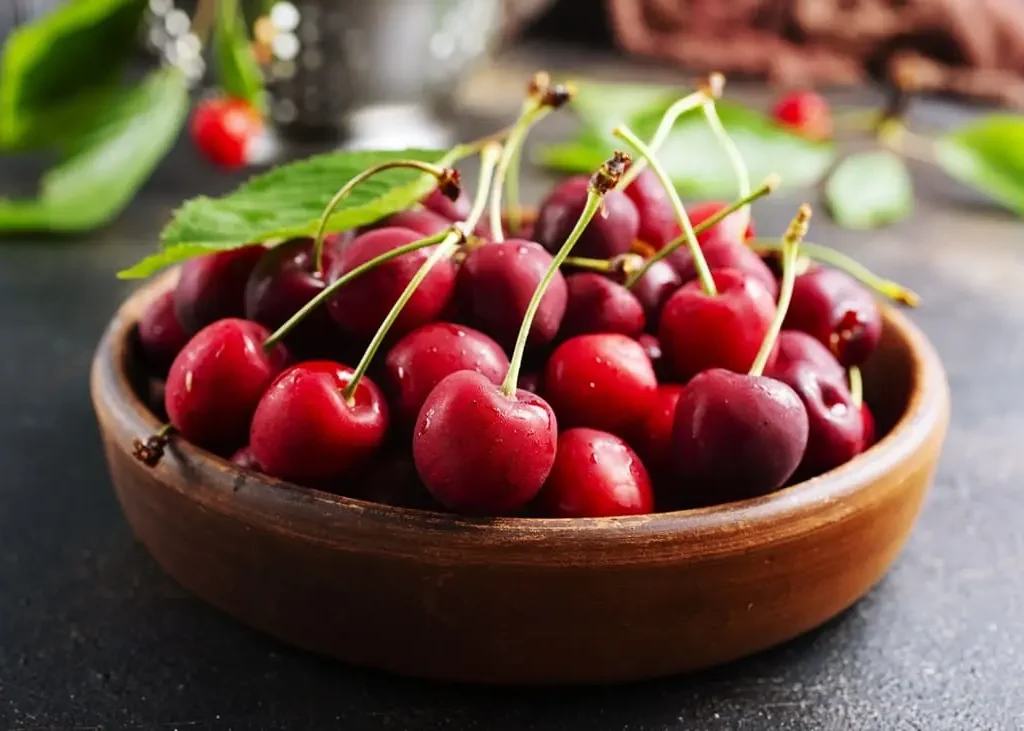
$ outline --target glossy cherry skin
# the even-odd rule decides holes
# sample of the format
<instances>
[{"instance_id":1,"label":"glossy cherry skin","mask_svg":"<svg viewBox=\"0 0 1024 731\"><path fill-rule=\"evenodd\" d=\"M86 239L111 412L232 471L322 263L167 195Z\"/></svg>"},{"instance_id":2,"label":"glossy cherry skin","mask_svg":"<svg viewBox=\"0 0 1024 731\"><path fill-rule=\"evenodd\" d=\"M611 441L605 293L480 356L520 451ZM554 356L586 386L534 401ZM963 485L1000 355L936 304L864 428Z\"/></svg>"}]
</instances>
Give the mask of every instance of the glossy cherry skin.
<instances>
[{"instance_id":1,"label":"glossy cherry skin","mask_svg":"<svg viewBox=\"0 0 1024 731\"><path fill-rule=\"evenodd\" d=\"M195 335L176 357L169 372L165 393L165 404L170 423L189 442L222 454L229 454L246 442L251 417L266 389L285 366L289 357L286 349L279 345L266 354L262 346L269 334L261 324L232 318L218 321L208 326Z\"/></svg>"},{"instance_id":2,"label":"glossy cherry skin","mask_svg":"<svg viewBox=\"0 0 1024 731\"><path fill-rule=\"evenodd\" d=\"M450 510L465 514L502 515L519 512L537 495L551 471L556 456L558 431L555 413L542 398L520 389L512 398L506 396L482 374L471 371L459 371L442 380L428 397L419 415L413 437L413 456L418 473L432 495Z\"/></svg>"},{"instance_id":3,"label":"glossy cherry skin","mask_svg":"<svg viewBox=\"0 0 1024 731\"><path fill-rule=\"evenodd\" d=\"M491 336L508 351L513 347L529 303L537 287L552 263L552 256L537 243L520 239L511 239L501 243L486 244L471 250L460 268L456 284L456 296L461 314L467 323ZM543 296L529 333L528 346L535 349L555 340L566 310L568 294L565 278L557 272Z\"/></svg>"},{"instance_id":4,"label":"glossy cherry skin","mask_svg":"<svg viewBox=\"0 0 1024 731\"><path fill-rule=\"evenodd\" d=\"M651 474L658 476L671 474L674 462L674 444L673 433L676 409L683 387L677 384L659 384L652 405L634 430L631 441L643 459Z\"/></svg>"},{"instance_id":5,"label":"glossy cherry skin","mask_svg":"<svg viewBox=\"0 0 1024 731\"><path fill-rule=\"evenodd\" d=\"M799 397L787 384L768 377L739 374L717 368L699 373L685 386L677 404L673 433L675 466L680 489L687 494L685 500L705 505L723 503L767 494L782 486L797 468L804 455L808 437L808 415Z\"/></svg>"},{"instance_id":6,"label":"glossy cherry skin","mask_svg":"<svg viewBox=\"0 0 1024 731\"><path fill-rule=\"evenodd\" d=\"M174 294L172 290L164 293L150 303L141 316L138 325L138 333L145 360L153 375L165 375L175 357L188 342L189 337L180 324L174 310Z\"/></svg>"},{"instance_id":7,"label":"glossy cherry skin","mask_svg":"<svg viewBox=\"0 0 1024 731\"><path fill-rule=\"evenodd\" d=\"M881 339L882 321L880 310L872 294L858 282L844 272L824 267L815 267L796 277L791 304L785 319L785 328L807 332L824 344L844 367L862 365L877 347Z\"/></svg>"},{"instance_id":8,"label":"glossy cherry skin","mask_svg":"<svg viewBox=\"0 0 1024 731\"><path fill-rule=\"evenodd\" d=\"M643 331L646 321L643 308L636 296L623 286L602 275L591 272L580 272L567 277L568 302L559 335L565 338L588 333L608 332L634 336Z\"/></svg>"},{"instance_id":9,"label":"glossy cherry skin","mask_svg":"<svg viewBox=\"0 0 1024 731\"><path fill-rule=\"evenodd\" d=\"M847 373L825 346L808 334L798 330L783 330L778 337L776 345L776 359L772 369L785 370L797 364L803 364L815 371L823 378L832 382L843 384L847 383Z\"/></svg>"},{"instance_id":10,"label":"glossy cherry skin","mask_svg":"<svg viewBox=\"0 0 1024 731\"><path fill-rule=\"evenodd\" d=\"M832 122L829 104L821 95L809 90L788 92L778 100L772 111L772 116L778 123L800 135L815 140L822 140L830 138L832 134Z\"/></svg>"},{"instance_id":11,"label":"glossy cherry skin","mask_svg":"<svg viewBox=\"0 0 1024 731\"><path fill-rule=\"evenodd\" d=\"M559 345L548 361L544 377L544 393L563 426L567 428L581 426L597 429L628 437L632 428L643 419L653 402L658 383L653 368L642 346L635 340L624 335L603 333L577 336Z\"/></svg>"},{"instance_id":12,"label":"glossy cherry skin","mask_svg":"<svg viewBox=\"0 0 1024 731\"><path fill-rule=\"evenodd\" d=\"M538 507L545 516L561 518L605 517L648 514L654 510L654 494L648 473L640 458L626 442L613 434L588 428L575 428L562 432L558 439L558 448L554 466L538 498Z\"/></svg>"},{"instance_id":13,"label":"glossy cherry skin","mask_svg":"<svg viewBox=\"0 0 1024 731\"><path fill-rule=\"evenodd\" d=\"M866 403L862 403L861 408L861 414L863 426L863 436L864 450L874 445L877 439L876 424L874 417L870 409Z\"/></svg>"},{"instance_id":14,"label":"glossy cherry skin","mask_svg":"<svg viewBox=\"0 0 1024 731\"><path fill-rule=\"evenodd\" d=\"M207 325L225 318L242 318L245 312L245 290L251 273L267 250L262 246L247 246L190 259L183 264L174 296L175 313L181 325L187 333L194 334Z\"/></svg>"},{"instance_id":15,"label":"glossy cherry skin","mask_svg":"<svg viewBox=\"0 0 1024 731\"><path fill-rule=\"evenodd\" d=\"M470 370L480 373L499 386L509 367L508 357L495 341L479 331L465 326L440 322L426 325L406 335L390 349L385 360L383 385L390 398L394 421L406 428L412 428L423 404L430 393L442 379L457 371Z\"/></svg>"},{"instance_id":16,"label":"glossy cherry skin","mask_svg":"<svg viewBox=\"0 0 1024 731\"><path fill-rule=\"evenodd\" d=\"M250 447L246 445L237 450L231 457L231 462L244 469L259 472L263 471L255 457Z\"/></svg>"},{"instance_id":17,"label":"glossy cherry skin","mask_svg":"<svg viewBox=\"0 0 1024 731\"><path fill-rule=\"evenodd\" d=\"M328 306L331 316L347 333L367 340L372 337L416 273L436 249L432 246L412 251L384 263L358 277L339 290L329 301ZM396 338L436 319L446 308L454 290L456 269L451 259L447 258L435 264L407 303L391 329L391 336ZM331 256L328 268L328 281L333 282L352 269L392 250L424 238L419 233L403 228L381 228L361 234L335 256Z\"/></svg>"},{"instance_id":18,"label":"glossy cherry skin","mask_svg":"<svg viewBox=\"0 0 1024 731\"><path fill-rule=\"evenodd\" d=\"M736 242L741 242L753 238L755 234L754 222L752 216L748 221L746 227L742 229L743 219L740 211L735 211L707 230L697 235L698 241L702 246L714 238L719 238ZM693 227L697 226L730 204L719 201L704 201L687 208L687 213Z\"/></svg>"},{"instance_id":19,"label":"glossy cherry skin","mask_svg":"<svg viewBox=\"0 0 1024 731\"><path fill-rule=\"evenodd\" d=\"M669 262L660 260L651 265L647 272L630 289L640 302L645 314L647 330L656 331L662 309L670 296L682 285L682 281Z\"/></svg>"},{"instance_id":20,"label":"glossy cherry skin","mask_svg":"<svg viewBox=\"0 0 1024 731\"><path fill-rule=\"evenodd\" d=\"M775 303L769 292L756 280L735 270L723 269L713 274L718 291L716 296L707 296L696 280L688 283L670 297L662 312L658 335L669 372L678 382L685 382L702 371L713 368L722 368L743 374L749 370L775 315Z\"/></svg>"},{"instance_id":21,"label":"glossy cherry skin","mask_svg":"<svg viewBox=\"0 0 1024 731\"><path fill-rule=\"evenodd\" d=\"M629 186L625 187L625 193L636 206L640 220L638 234L639 239L656 249L660 249L679 234L680 229L668 194L655 173L649 168L644 168Z\"/></svg>"},{"instance_id":22,"label":"glossy cherry skin","mask_svg":"<svg viewBox=\"0 0 1024 731\"><path fill-rule=\"evenodd\" d=\"M745 273L760 282L774 299L778 298L779 282L764 260L743 243L716 236L708 240L700 246L709 269L714 273L722 269L731 269ZM688 248L683 247L675 251L665 259L672 266L682 282L686 283L695 280L698 275Z\"/></svg>"},{"instance_id":23,"label":"glossy cherry skin","mask_svg":"<svg viewBox=\"0 0 1024 731\"><path fill-rule=\"evenodd\" d=\"M451 222L464 220L468 217L471 210L471 202L465 192L461 192L458 198L453 201L436 188L420 201L424 208L435 213Z\"/></svg>"},{"instance_id":24,"label":"glossy cherry skin","mask_svg":"<svg viewBox=\"0 0 1024 731\"><path fill-rule=\"evenodd\" d=\"M270 386L256 408L250 429L250 446L257 461L268 475L302 484L319 486L329 481L354 473L366 465L383 445L388 429L388 409L383 394L372 381L364 376L355 391L352 405L347 404L342 391L352 381L353 369L330 361L308 361L287 368Z\"/></svg>"},{"instance_id":25,"label":"glossy cherry skin","mask_svg":"<svg viewBox=\"0 0 1024 731\"><path fill-rule=\"evenodd\" d=\"M191 120L190 129L193 141L198 149L208 160L221 167L232 169L244 167L251 159L254 144L263 133L264 125L261 115L255 107L245 100L224 98L202 101L197 106Z\"/></svg>"},{"instance_id":26,"label":"glossy cherry skin","mask_svg":"<svg viewBox=\"0 0 1024 731\"><path fill-rule=\"evenodd\" d=\"M603 197L603 211L594 216L574 246L573 252L577 257L610 258L629 251L637 237L640 223L640 217L636 207L627 194L620 190L612 190ZM554 188L541 205L534 227L533 235L537 242L553 253L560 249L569 236L584 209L588 195L589 178L582 176L565 179Z\"/></svg>"},{"instance_id":27,"label":"glossy cherry skin","mask_svg":"<svg viewBox=\"0 0 1024 731\"><path fill-rule=\"evenodd\" d=\"M422 239L445 231L451 227L452 221L431 210L416 210L410 209L395 213L372 227L376 228L396 227L408 229L417 232Z\"/></svg>"},{"instance_id":28,"label":"glossy cherry skin","mask_svg":"<svg viewBox=\"0 0 1024 731\"><path fill-rule=\"evenodd\" d=\"M643 333L636 337L637 342L642 346L646 355L651 362L657 377L659 381L666 380L667 376L663 354L660 342L657 337L649 333Z\"/></svg>"}]
</instances>

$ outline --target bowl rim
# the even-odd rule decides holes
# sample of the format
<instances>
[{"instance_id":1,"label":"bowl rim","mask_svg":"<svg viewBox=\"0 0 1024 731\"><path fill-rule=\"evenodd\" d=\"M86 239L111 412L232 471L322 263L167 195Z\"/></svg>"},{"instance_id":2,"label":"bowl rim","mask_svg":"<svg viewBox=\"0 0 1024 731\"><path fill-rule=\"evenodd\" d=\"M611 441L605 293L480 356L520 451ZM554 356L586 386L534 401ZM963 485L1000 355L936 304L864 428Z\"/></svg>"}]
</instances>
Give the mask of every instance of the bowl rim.
<instances>
[{"instance_id":1,"label":"bowl rim","mask_svg":"<svg viewBox=\"0 0 1024 731\"><path fill-rule=\"evenodd\" d=\"M601 551L604 563L617 561L606 554L608 541L621 541L627 535L644 548L643 561L676 560L682 550L708 558L749 549L754 532L764 531L764 542L784 542L817 527L840 520L885 496L884 491L898 489L902 480L882 480L885 475L905 467L930 441L943 439L949 415L949 391L943 366L928 338L904 315L889 304L882 304L882 316L911 357L911 384L907 407L893 428L873 446L844 465L819 476L760 497L705 507L644 515L598 518L470 517L381 504L307 488L241 469L227 460L182 440L175 440L164 459L153 470L161 484L206 507L250 523L311 541L360 550L360 539L382 530L394 529L392 553L421 556L432 548L456 550L482 546L480 561L492 562L494 549L503 548L500 559L516 561L541 551L570 548L565 554L552 556L552 563L577 563L590 551ZM103 431L144 437L162 425L134 391L125 367L128 339L146 305L169 288L178 275L176 267L142 285L123 302L105 330L94 355L90 383L93 402ZM183 465L206 466L209 479L176 481L164 478L183 471ZM130 438L117 447L130 453ZM633 563L637 557L621 556L621 563ZM356 534L346 539L346 527Z\"/></svg>"}]
</instances>

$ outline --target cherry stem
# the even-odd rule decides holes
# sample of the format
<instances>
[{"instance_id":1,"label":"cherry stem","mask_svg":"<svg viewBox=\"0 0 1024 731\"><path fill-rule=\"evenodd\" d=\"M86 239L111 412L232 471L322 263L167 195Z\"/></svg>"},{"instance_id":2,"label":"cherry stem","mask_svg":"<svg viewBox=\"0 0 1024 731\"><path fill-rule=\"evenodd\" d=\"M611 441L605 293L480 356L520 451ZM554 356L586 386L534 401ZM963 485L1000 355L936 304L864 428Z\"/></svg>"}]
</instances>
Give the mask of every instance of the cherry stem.
<instances>
[{"instance_id":1,"label":"cherry stem","mask_svg":"<svg viewBox=\"0 0 1024 731\"><path fill-rule=\"evenodd\" d=\"M506 198L508 202L506 206L509 232L514 236L518 234L522 224L521 198L519 184L519 174L521 166L522 146L517 146L513 152L512 159L505 180Z\"/></svg>"},{"instance_id":2,"label":"cherry stem","mask_svg":"<svg viewBox=\"0 0 1024 731\"><path fill-rule=\"evenodd\" d=\"M702 109L707 122L726 154L737 178L740 198L750 195L751 187L749 170L739 149L726 130L718 114L714 100L710 100L704 103ZM742 229L745 230L750 220L750 210L748 206L741 209L742 223Z\"/></svg>"},{"instance_id":3,"label":"cherry stem","mask_svg":"<svg viewBox=\"0 0 1024 731\"><path fill-rule=\"evenodd\" d=\"M879 276L852 258L835 249L809 242L801 242L801 255L844 272L880 294L899 303L912 307L920 305L920 296L915 292L894 281ZM759 254L782 251L782 244L777 241L765 239L757 239L750 243L750 248Z\"/></svg>"},{"instance_id":4,"label":"cherry stem","mask_svg":"<svg viewBox=\"0 0 1024 731\"><path fill-rule=\"evenodd\" d=\"M132 454L134 458L149 467L155 467L163 457L165 448L169 442L175 430L172 424L166 422L153 434L144 440L134 439Z\"/></svg>"},{"instance_id":5,"label":"cherry stem","mask_svg":"<svg viewBox=\"0 0 1024 731\"><path fill-rule=\"evenodd\" d=\"M327 286L301 308L287 321L268 337L263 346L265 351L269 351L285 338L292 329L296 326L313 310L331 297L340 289L350 282L376 267L410 252L437 244L445 238L449 232L445 231L426 238L415 241L386 252L352 269Z\"/></svg>"},{"instance_id":6,"label":"cherry stem","mask_svg":"<svg viewBox=\"0 0 1024 731\"><path fill-rule=\"evenodd\" d=\"M315 272L323 272L323 256L324 240L329 219L338 205L356 187L371 177L387 170L398 168L412 168L434 176L445 195L453 200L457 198L460 193L458 172L454 169L417 160L406 159L385 162L363 171L351 179L334 195L321 214L313 246Z\"/></svg>"},{"instance_id":7,"label":"cherry stem","mask_svg":"<svg viewBox=\"0 0 1024 731\"><path fill-rule=\"evenodd\" d=\"M861 370L856 366L851 366L848 370L849 389L852 401L857 408L861 408L863 404L863 380Z\"/></svg>"},{"instance_id":8,"label":"cherry stem","mask_svg":"<svg viewBox=\"0 0 1024 731\"><path fill-rule=\"evenodd\" d=\"M764 180L761 185L745 197L735 201L693 227L694 234L699 235L710 229L736 211L752 202L773 192L778 186L780 182L779 176L773 174ZM654 264L670 255L688 241L687 236L683 234L664 246L645 261L643 266L632 274L624 283L627 288L631 287L642 278Z\"/></svg>"},{"instance_id":9,"label":"cherry stem","mask_svg":"<svg viewBox=\"0 0 1024 731\"><path fill-rule=\"evenodd\" d=\"M524 109L509 135L496 171L494 186L491 191L490 204L490 221L491 237L494 242L500 242L504 240L503 228L501 219L504 181L508 174L508 170L515 156L515 152L522 144L531 127L549 113L551 109L541 105L536 100L531 100L524 105Z\"/></svg>"},{"instance_id":10,"label":"cherry stem","mask_svg":"<svg viewBox=\"0 0 1024 731\"><path fill-rule=\"evenodd\" d=\"M354 396L361 380L392 327L406 305L433 267L440 261L453 255L460 243L465 241L469 232L473 230L483 214L486 203L488 190L490 190L496 165L502 150L501 144L492 141L487 143L481 152L481 169L477 192L472 209L464 222L454 224L450 230L445 233L437 247L413 276L379 327L354 370L352 377L342 392L343 398L351 408L354 404Z\"/></svg>"},{"instance_id":11,"label":"cherry stem","mask_svg":"<svg viewBox=\"0 0 1024 731\"><path fill-rule=\"evenodd\" d=\"M616 265L613 259L600 259L580 257L567 257L562 264L565 265L594 272L607 273L614 271Z\"/></svg>"},{"instance_id":12,"label":"cherry stem","mask_svg":"<svg viewBox=\"0 0 1024 731\"><path fill-rule=\"evenodd\" d=\"M690 220L675 188L665 171L649 148L631 131L626 126L617 126L613 132L615 136L631 145L646 161L659 180L667 194L690 251L703 291L709 296L717 296L717 288L698 241Z\"/></svg>"},{"instance_id":13,"label":"cherry stem","mask_svg":"<svg viewBox=\"0 0 1024 731\"><path fill-rule=\"evenodd\" d=\"M782 240L783 250L783 274L776 312L759 350L749 371L749 375L756 376L762 375L780 332L792 298L796 276L796 264L800 251L800 244L807 231L812 212L811 207L806 203L801 205L791 222Z\"/></svg>"}]
</instances>

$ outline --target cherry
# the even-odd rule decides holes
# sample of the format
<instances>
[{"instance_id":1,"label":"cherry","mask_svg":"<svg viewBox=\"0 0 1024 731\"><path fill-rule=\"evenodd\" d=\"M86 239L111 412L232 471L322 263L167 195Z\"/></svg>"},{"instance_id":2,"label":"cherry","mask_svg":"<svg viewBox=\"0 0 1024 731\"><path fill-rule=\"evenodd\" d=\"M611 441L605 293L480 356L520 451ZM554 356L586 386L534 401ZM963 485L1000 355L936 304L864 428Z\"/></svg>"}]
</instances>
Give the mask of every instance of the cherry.
<instances>
[{"instance_id":1,"label":"cherry","mask_svg":"<svg viewBox=\"0 0 1024 731\"><path fill-rule=\"evenodd\" d=\"M664 358L660 342L657 337L649 333L643 333L636 337L637 342L642 346L646 355L651 362L659 381L666 379Z\"/></svg>"},{"instance_id":2,"label":"cherry","mask_svg":"<svg viewBox=\"0 0 1024 731\"><path fill-rule=\"evenodd\" d=\"M395 422L411 428L427 396L443 378L458 371L471 370L482 374L496 385L500 384L508 369L509 361L501 347L492 339L479 331L463 326L440 322L426 325L406 335L391 348L385 360L385 388L391 398L390 402Z\"/></svg>"},{"instance_id":3,"label":"cherry","mask_svg":"<svg viewBox=\"0 0 1024 731\"><path fill-rule=\"evenodd\" d=\"M372 227L376 228L395 227L408 229L420 234L420 238L427 237L444 232L451 226L452 221L431 210L418 210L408 209L391 215Z\"/></svg>"},{"instance_id":4,"label":"cherry","mask_svg":"<svg viewBox=\"0 0 1024 731\"><path fill-rule=\"evenodd\" d=\"M815 371L825 380L842 384L846 382L846 372L831 353L817 340L804 332L792 330L785 330L780 333L776 348L776 361L771 370L785 370L796 364L802 364Z\"/></svg>"},{"instance_id":5,"label":"cherry","mask_svg":"<svg viewBox=\"0 0 1024 731\"><path fill-rule=\"evenodd\" d=\"M553 260L550 254L537 243L520 239L512 239L499 243L486 244L471 250L460 268L456 283L456 296L462 315L469 324L485 332L507 349L512 347L531 298ZM542 299L530 331L528 343L531 348L543 346L555 339L567 307L567 285L563 276L556 272Z\"/></svg>"},{"instance_id":6,"label":"cherry","mask_svg":"<svg viewBox=\"0 0 1024 731\"><path fill-rule=\"evenodd\" d=\"M747 274L762 284L774 300L778 294L778 282L770 267L760 257L744 244L731 239L717 236L705 240L701 248L708 267L714 272L728 268ZM697 272L691 253L684 248L679 248L664 260L669 262L683 283L697 279Z\"/></svg>"},{"instance_id":7,"label":"cherry","mask_svg":"<svg viewBox=\"0 0 1024 731\"><path fill-rule=\"evenodd\" d=\"M468 197L464 192L460 192L457 198L453 202L440 188L436 188L420 201L424 208L446 219L450 222L466 220L470 212L471 203Z\"/></svg>"},{"instance_id":8,"label":"cherry","mask_svg":"<svg viewBox=\"0 0 1024 731\"><path fill-rule=\"evenodd\" d=\"M627 443L615 435L593 429L577 428L565 431L559 436L557 454L553 468L538 498L541 509L551 517L566 518L605 517L653 513L654 495L647 471L640 459Z\"/></svg>"},{"instance_id":9,"label":"cherry","mask_svg":"<svg viewBox=\"0 0 1024 731\"><path fill-rule=\"evenodd\" d=\"M668 299L681 285L682 281L668 261L661 260L651 264L646 273L642 276L631 286L631 290L640 302L645 314L647 329L656 330L664 304Z\"/></svg>"},{"instance_id":10,"label":"cherry","mask_svg":"<svg viewBox=\"0 0 1024 731\"><path fill-rule=\"evenodd\" d=\"M639 231L640 219L636 206L623 191L614 190L606 194L603 202L604 213L593 219L577 245L577 252L581 257L609 258L629 252ZM586 177L577 176L566 179L553 189L541 205L534 227L534 236L539 243L551 252L557 251L567 237L584 208L587 199L588 181Z\"/></svg>"},{"instance_id":11,"label":"cherry","mask_svg":"<svg viewBox=\"0 0 1024 731\"><path fill-rule=\"evenodd\" d=\"M866 403L862 403L860 409L863 426L863 439L864 449L871 447L876 441L876 424L872 412Z\"/></svg>"},{"instance_id":12,"label":"cherry","mask_svg":"<svg viewBox=\"0 0 1024 731\"><path fill-rule=\"evenodd\" d=\"M626 194L636 206L640 220L638 234L639 239L656 249L660 249L679 235L680 231L670 199L656 174L650 168L644 168L625 189Z\"/></svg>"},{"instance_id":13,"label":"cherry","mask_svg":"<svg viewBox=\"0 0 1024 731\"><path fill-rule=\"evenodd\" d=\"M518 386L523 390L536 394L541 393L542 387L542 373L538 371L533 371L524 373L520 376Z\"/></svg>"},{"instance_id":14,"label":"cherry","mask_svg":"<svg viewBox=\"0 0 1024 731\"><path fill-rule=\"evenodd\" d=\"M171 366L166 385L165 404L170 423L190 443L222 453L228 453L245 443L251 416L265 390L286 364L289 355L283 346L276 346L266 353L262 347L270 333L262 325L249 321L232 318L217 321L198 332L179 353Z\"/></svg>"},{"instance_id":15,"label":"cherry","mask_svg":"<svg viewBox=\"0 0 1024 731\"><path fill-rule=\"evenodd\" d=\"M177 355L188 341L189 337L180 324L174 312L174 291L167 291L151 302L144 311L138 322L138 332L144 358L151 371L157 375L164 375Z\"/></svg>"},{"instance_id":16,"label":"cherry","mask_svg":"<svg viewBox=\"0 0 1024 731\"><path fill-rule=\"evenodd\" d=\"M776 309L774 299L761 283L748 275L729 269L716 271L714 277L718 292L712 296L705 294L698 280L689 282L671 296L663 308L658 331L658 335L669 371L677 380L684 382L701 371L717 367L743 373L749 369L768 330Z\"/></svg>"},{"instance_id":17,"label":"cherry","mask_svg":"<svg viewBox=\"0 0 1024 731\"><path fill-rule=\"evenodd\" d=\"M779 124L792 130L799 135L815 140L822 140L830 138L832 134L832 122L829 104L821 95L808 90L790 92L781 97L772 110L772 116Z\"/></svg>"},{"instance_id":18,"label":"cherry","mask_svg":"<svg viewBox=\"0 0 1024 731\"><path fill-rule=\"evenodd\" d=\"M846 367L863 364L877 347L881 339L882 325L881 313L872 294L849 275L836 269L821 267L813 267L796 278L792 302L785 324L787 328L807 332L828 347L842 365Z\"/></svg>"},{"instance_id":19,"label":"cherry","mask_svg":"<svg viewBox=\"0 0 1024 731\"><path fill-rule=\"evenodd\" d=\"M429 246L410 251L383 263L343 287L330 299L328 307L333 318L349 333L362 338L372 337L418 270L430 257L437 247ZM433 266L394 323L393 335L401 335L436 319L446 308L454 287L455 267L450 258L444 258ZM403 228L381 228L361 234L339 253L329 258L328 280L333 282L360 265L399 247L423 239L417 232Z\"/></svg>"},{"instance_id":20,"label":"cherry","mask_svg":"<svg viewBox=\"0 0 1024 731\"><path fill-rule=\"evenodd\" d=\"M267 250L262 246L246 246L231 250L205 255L184 262L174 296L175 313L181 325L187 333L194 334L209 324L225 318L241 318L245 311L245 290L251 273Z\"/></svg>"},{"instance_id":21,"label":"cherry","mask_svg":"<svg viewBox=\"0 0 1024 731\"><path fill-rule=\"evenodd\" d=\"M242 168L252 160L255 145L260 139L264 131L264 123L259 111L248 102L240 99L220 98L203 101L198 104L191 120L191 136L198 150L211 162L224 168Z\"/></svg>"},{"instance_id":22,"label":"cherry","mask_svg":"<svg viewBox=\"0 0 1024 731\"><path fill-rule=\"evenodd\" d=\"M676 384L662 384L658 386L651 406L632 434L631 441L643 458L651 473L655 475L666 475L672 473L674 460L674 445L673 432L676 410L683 386Z\"/></svg>"},{"instance_id":23,"label":"cherry","mask_svg":"<svg viewBox=\"0 0 1024 731\"><path fill-rule=\"evenodd\" d=\"M569 298L559 334L568 337L581 334L604 332L635 336L643 331L645 324L644 310L638 298L623 286L602 275L591 272L580 272L565 278Z\"/></svg>"},{"instance_id":24,"label":"cherry","mask_svg":"<svg viewBox=\"0 0 1024 731\"><path fill-rule=\"evenodd\" d=\"M388 416L387 404L380 390L367 378L362 378L348 402L343 391L353 379L354 373L350 367L329 361L308 361L288 368L269 386L253 414L250 432L250 445L255 458L267 474L298 483L317 486L354 472L365 465L382 446L387 432Z\"/></svg>"},{"instance_id":25,"label":"cherry","mask_svg":"<svg viewBox=\"0 0 1024 731\"><path fill-rule=\"evenodd\" d=\"M753 218L747 218L742 211L737 211L728 215L722 220L706 230L697 234L698 241L702 246L713 239L723 239L740 243L755 236ZM728 207L728 203L720 201L705 201L691 206L687 210L691 223L695 228L720 211Z\"/></svg>"},{"instance_id":26,"label":"cherry","mask_svg":"<svg viewBox=\"0 0 1024 731\"><path fill-rule=\"evenodd\" d=\"M577 336L562 343L549 358L544 377L544 392L563 425L568 427L585 426L627 436L632 428L643 418L653 403L657 382L653 367L642 346L635 340L624 335L602 333Z\"/></svg>"},{"instance_id":27,"label":"cherry","mask_svg":"<svg viewBox=\"0 0 1024 731\"><path fill-rule=\"evenodd\" d=\"M259 472L263 471L255 457L250 447L247 445L237 450L231 457L231 462L244 469Z\"/></svg>"}]
</instances>

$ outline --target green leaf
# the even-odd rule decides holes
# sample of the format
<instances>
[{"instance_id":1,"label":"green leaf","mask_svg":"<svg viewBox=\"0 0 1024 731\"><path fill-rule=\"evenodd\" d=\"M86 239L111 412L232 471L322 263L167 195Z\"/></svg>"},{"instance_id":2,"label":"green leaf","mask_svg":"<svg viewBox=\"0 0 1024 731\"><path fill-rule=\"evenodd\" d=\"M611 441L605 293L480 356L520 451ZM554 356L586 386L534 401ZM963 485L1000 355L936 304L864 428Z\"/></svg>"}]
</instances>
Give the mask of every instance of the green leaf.
<instances>
[{"instance_id":1,"label":"green leaf","mask_svg":"<svg viewBox=\"0 0 1024 731\"><path fill-rule=\"evenodd\" d=\"M849 155L838 165L826 183L825 196L833 219L842 227L854 229L866 229L880 227L907 217L913 210L913 188L910 175L901 158L892 152L884 151L875 151Z\"/></svg>"},{"instance_id":2,"label":"green leaf","mask_svg":"<svg viewBox=\"0 0 1024 731\"><path fill-rule=\"evenodd\" d=\"M217 4L217 14L213 38L213 55L220 85L228 95L246 100L262 110L265 105L265 90L262 72L256 60L237 0L220 0Z\"/></svg>"},{"instance_id":3,"label":"green leaf","mask_svg":"<svg viewBox=\"0 0 1024 731\"><path fill-rule=\"evenodd\" d=\"M153 72L139 85L122 93L108 110L102 124L82 134L75 153L44 176L38 197L32 200L0 200L0 231L23 230L65 232L88 230L103 225L120 213L147 179L175 141L184 123L189 104L186 80L178 70L166 69Z\"/></svg>"},{"instance_id":4,"label":"green leaf","mask_svg":"<svg viewBox=\"0 0 1024 731\"><path fill-rule=\"evenodd\" d=\"M578 84L576 92L570 104L572 109L583 123L586 129L602 132L608 132L620 123L628 123L636 111L656 106L665 108L687 91L659 84L614 84L595 82L583 82Z\"/></svg>"},{"instance_id":5,"label":"green leaf","mask_svg":"<svg viewBox=\"0 0 1024 731\"><path fill-rule=\"evenodd\" d=\"M752 183L756 184L774 171L782 177L782 188L790 189L806 187L819 181L828 169L835 155L834 145L828 142L814 142L798 136L776 125L765 115L728 101L718 101L717 108L722 122L740 150L750 170ZM609 90L616 85L600 85L597 91L585 92L586 86L581 84L580 89L587 98L598 99L602 96L613 101L618 113L613 115L611 111L591 112L598 106L595 100L586 102L583 107L586 117L584 130L573 140L543 148L539 157L540 164L565 172L581 173L594 171L621 143L611 135L610 119L625 119L632 130L646 140L652 136L665 110L682 92L673 89L668 97L648 87L633 95L635 108L627 108L628 95ZM673 181L682 192L697 196L730 198L737 194L736 180L728 160L699 109L695 110L677 121L658 157Z\"/></svg>"},{"instance_id":6,"label":"green leaf","mask_svg":"<svg viewBox=\"0 0 1024 731\"><path fill-rule=\"evenodd\" d=\"M1019 215L1024 217L1024 117L1004 114L987 116L947 134L937 140L935 150L937 161L951 177L986 194L999 203Z\"/></svg>"},{"instance_id":7,"label":"green leaf","mask_svg":"<svg viewBox=\"0 0 1024 731\"><path fill-rule=\"evenodd\" d=\"M81 126L89 126L105 109L102 95L116 88L122 72L137 46L137 32L145 5L144 0L75 0L65 3L36 21L17 30L7 39L0 62L0 146L20 149L64 146Z\"/></svg>"}]
</instances>

